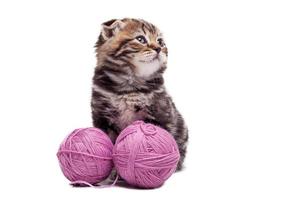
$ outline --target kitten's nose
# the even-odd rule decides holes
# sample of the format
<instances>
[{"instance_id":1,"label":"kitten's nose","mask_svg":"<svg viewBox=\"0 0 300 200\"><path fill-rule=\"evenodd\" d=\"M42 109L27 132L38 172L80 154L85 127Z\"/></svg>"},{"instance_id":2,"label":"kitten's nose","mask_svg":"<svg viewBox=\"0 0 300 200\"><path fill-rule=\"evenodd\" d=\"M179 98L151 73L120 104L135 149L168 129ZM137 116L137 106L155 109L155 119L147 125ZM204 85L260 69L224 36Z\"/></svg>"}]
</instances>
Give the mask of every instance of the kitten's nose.
<instances>
[{"instance_id":1,"label":"kitten's nose","mask_svg":"<svg viewBox=\"0 0 300 200\"><path fill-rule=\"evenodd\" d=\"M160 47L155 47L154 49L157 53L158 55L160 53L161 49Z\"/></svg>"}]
</instances>

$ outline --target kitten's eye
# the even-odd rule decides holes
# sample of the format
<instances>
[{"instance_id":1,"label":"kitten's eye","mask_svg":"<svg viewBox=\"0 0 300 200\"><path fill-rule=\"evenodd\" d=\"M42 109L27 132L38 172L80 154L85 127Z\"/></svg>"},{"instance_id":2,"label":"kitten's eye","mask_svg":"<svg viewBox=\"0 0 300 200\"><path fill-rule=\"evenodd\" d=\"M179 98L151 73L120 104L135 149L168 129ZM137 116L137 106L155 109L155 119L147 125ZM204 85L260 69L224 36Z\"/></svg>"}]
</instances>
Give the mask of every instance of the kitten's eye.
<instances>
[{"instance_id":1,"label":"kitten's eye","mask_svg":"<svg viewBox=\"0 0 300 200\"><path fill-rule=\"evenodd\" d=\"M161 47L164 47L165 45L164 40L161 38L157 39L158 42Z\"/></svg>"},{"instance_id":2,"label":"kitten's eye","mask_svg":"<svg viewBox=\"0 0 300 200\"><path fill-rule=\"evenodd\" d=\"M139 36L136 37L136 38L140 43L145 44L147 43L147 41L145 37L141 35Z\"/></svg>"}]
</instances>

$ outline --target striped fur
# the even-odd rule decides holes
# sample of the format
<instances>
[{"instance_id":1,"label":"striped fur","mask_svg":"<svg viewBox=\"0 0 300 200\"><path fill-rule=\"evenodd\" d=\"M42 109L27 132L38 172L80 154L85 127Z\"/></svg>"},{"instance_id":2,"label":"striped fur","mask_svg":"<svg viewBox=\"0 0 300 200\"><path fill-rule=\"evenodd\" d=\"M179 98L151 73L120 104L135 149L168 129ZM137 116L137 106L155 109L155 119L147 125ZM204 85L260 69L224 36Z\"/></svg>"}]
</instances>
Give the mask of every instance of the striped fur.
<instances>
[{"instance_id":1,"label":"striped fur","mask_svg":"<svg viewBox=\"0 0 300 200\"><path fill-rule=\"evenodd\" d=\"M103 24L102 30L96 44L97 64L94 72L91 105L93 122L94 126L100 128L106 132L114 142L121 130L136 120L143 120L162 127L169 131L174 137L179 147L181 158L177 168L178 170L182 168L182 164L186 153L186 146L188 138L188 131L182 117L176 108L171 98L167 93L164 84L163 74L167 65L167 56L168 52L160 32L154 25L143 20L131 19L126 18L121 20L111 20Z\"/></svg>"}]
</instances>

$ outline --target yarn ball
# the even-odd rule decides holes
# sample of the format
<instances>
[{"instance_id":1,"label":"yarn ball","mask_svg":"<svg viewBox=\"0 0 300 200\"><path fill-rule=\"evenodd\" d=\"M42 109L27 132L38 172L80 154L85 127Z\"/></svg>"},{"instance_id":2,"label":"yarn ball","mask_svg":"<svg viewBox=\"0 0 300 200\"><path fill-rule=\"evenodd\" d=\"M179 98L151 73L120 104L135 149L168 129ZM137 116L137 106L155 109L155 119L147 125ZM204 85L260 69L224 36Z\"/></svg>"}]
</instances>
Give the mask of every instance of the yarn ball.
<instances>
[{"instance_id":1,"label":"yarn ball","mask_svg":"<svg viewBox=\"0 0 300 200\"><path fill-rule=\"evenodd\" d=\"M61 169L63 173L67 179L74 183L79 182L86 182L90 184L94 184L98 183L102 181L108 177L111 171L113 166L112 155L113 145L110 139L102 130L95 128L82 128L74 130L70 135L67 136L61 144L59 149L57 155Z\"/></svg>"},{"instance_id":2,"label":"yarn ball","mask_svg":"<svg viewBox=\"0 0 300 200\"><path fill-rule=\"evenodd\" d=\"M177 144L172 135L165 130L157 126L141 121L137 121L124 129L117 138L113 151L113 160L118 173L127 183L140 188L155 188L160 187L175 171L180 157Z\"/></svg>"}]
</instances>

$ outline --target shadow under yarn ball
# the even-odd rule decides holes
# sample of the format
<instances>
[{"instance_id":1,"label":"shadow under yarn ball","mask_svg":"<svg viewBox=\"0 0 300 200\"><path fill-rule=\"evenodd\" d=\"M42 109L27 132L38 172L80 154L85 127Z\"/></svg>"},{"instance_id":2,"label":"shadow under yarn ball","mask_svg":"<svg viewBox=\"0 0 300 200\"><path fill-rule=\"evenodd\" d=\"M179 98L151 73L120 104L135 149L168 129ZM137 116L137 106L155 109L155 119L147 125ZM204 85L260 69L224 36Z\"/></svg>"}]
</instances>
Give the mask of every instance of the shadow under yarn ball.
<instances>
[{"instance_id":1,"label":"shadow under yarn ball","mask_svg":"<svg viewBox=\"0 0 300 200\"><path fill-rule=\"evenodd\" d=\"M61 169L66 178L70 180L73 184L79 182L86 182L90 184L94 184L98 183L102 181L108 177L113 167L112 156L113 145L110 139L104 132L99 129L95 128L83 128L74 130L71 134L67 136L61 144L59 149L57 155Z\"/></svg>"},{"instance_id":2,"label":"shadow under yarn ball","mask_svg":"<svg viewBox=\"0 0 300 200\"><path fill-rule=\"evenodd\" d=\"M175 171L180 157L177 144L172 135L165 130L157 126L141 121L136 121L121 132L116 141L113 151L113 159L115 167L119 175L128 183L134 186L142 188L155 188L160 187Z\"/></svg>"}]
</instances>

